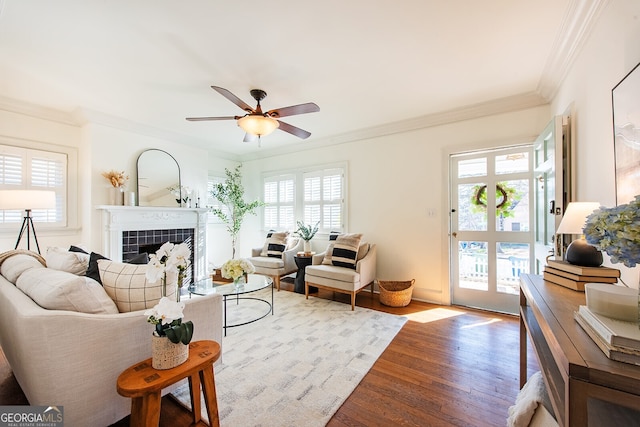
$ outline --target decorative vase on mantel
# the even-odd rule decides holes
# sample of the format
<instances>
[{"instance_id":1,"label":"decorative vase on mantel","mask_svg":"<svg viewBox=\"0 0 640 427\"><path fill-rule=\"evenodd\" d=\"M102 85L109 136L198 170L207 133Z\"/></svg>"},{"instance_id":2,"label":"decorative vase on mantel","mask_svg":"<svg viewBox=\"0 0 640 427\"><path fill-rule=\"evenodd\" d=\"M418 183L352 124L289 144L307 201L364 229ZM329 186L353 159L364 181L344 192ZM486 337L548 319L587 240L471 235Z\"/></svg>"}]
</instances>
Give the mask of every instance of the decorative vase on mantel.
<instances>
[{"instance_id":1,"label":"decorative vase on mantel","mask_svg":"<svg viewBox=\"0 0 640 427\"><path fill-rule=\"evenodd\" d=\"M110 190L109 195L109 204L112 205L118 206L122 206L124 202L124 195L123 188L121 187L110 187L109 190Z\"/></svg>"},{"instance_id":2,"label":"decorative vase on mantel","mask_svg":"<svg viewBox=\"0 0 640 427\"><path fill-rule=\"evenodd\" d=\"M155 334L152 335L152 368L160 370L164 370L173 368L185 362L188 358L188 345L183 344L180 342L176 344L170 341L167 336L158 336Z\"/></svg>"}]
</instances>

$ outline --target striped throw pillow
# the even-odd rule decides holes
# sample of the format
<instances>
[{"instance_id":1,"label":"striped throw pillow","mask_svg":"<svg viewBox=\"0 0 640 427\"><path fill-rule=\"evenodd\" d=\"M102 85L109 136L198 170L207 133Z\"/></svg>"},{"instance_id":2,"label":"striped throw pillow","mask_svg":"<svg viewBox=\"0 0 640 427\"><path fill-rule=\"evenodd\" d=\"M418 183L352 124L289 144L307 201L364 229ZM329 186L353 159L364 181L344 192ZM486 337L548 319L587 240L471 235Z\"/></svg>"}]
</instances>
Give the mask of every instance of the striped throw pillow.
<instances>
[{"instance_id":1,"label":"striped throw pillow","mask_svg":"<svg viewBox=\"0 0 640 427\"><path fill-rule=\"evenodd\" d=\"M332 252L331 261L334 266L337 266L355 269L356 268L357 256L362 234L344 234L337 237Z\"/></svg>"},{"instance_id":2,"label":"striped throw pillow","mask_svg":"<svg viewBox=\"0 0 640 427\"><path fill-rule=\"evenodd\" d=\"M274 232L268 234L267 237L266 244L265 242L266 250L262 252L267 256L277 258L282 258L282 255L285 250L287 245L287 241L289 233L287 232Z\"/></svg>"}]
</instances>

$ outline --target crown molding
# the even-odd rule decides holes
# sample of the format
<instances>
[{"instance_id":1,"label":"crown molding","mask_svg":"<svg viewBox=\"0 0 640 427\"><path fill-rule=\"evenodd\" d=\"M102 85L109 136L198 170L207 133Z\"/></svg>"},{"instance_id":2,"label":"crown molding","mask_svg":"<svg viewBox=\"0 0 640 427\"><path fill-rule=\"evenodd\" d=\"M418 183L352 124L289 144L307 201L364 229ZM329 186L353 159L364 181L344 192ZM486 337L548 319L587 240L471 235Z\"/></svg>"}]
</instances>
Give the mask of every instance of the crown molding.
<instances>
[{"instance_id":1,"label":"crown molding","mask_svg":"<svg viewBox=\"0 0 640 427\"><path fill-rule=\"evenodd\" d=\"M330 146L385 136L475 119L483 117L522 110L548 104L549 103L536 92L530 92L522 94L506 97L431 114L354 131L293 145L249 153L241 156L241 161L255 160Z\"/></svg>"},{"instance_id":2,"label":"crown molding","mask_svg":"<svg viewBox=\"0 0 640 427\"><path fill-rule=\"evenodd\" d=\"M49 108L27 102L1 96L0 97L0 110L16 113L36 118L73 126L80 126L83 124L76 120L73 114L59 110Z\"/></svg>"},{"instance_id":3,"label":"crown molding","mask_svg":"<svg viewBox=\"0 0 640 427\"><path fill-rule=\"evenodd\" d=\"M567 9L560 29L544 68L536 91L545 99L550 101L555 96L586 40L593 30L595 24L604 9L610 4L610 0L573 0Z\"/></svg>"}]
</instances>

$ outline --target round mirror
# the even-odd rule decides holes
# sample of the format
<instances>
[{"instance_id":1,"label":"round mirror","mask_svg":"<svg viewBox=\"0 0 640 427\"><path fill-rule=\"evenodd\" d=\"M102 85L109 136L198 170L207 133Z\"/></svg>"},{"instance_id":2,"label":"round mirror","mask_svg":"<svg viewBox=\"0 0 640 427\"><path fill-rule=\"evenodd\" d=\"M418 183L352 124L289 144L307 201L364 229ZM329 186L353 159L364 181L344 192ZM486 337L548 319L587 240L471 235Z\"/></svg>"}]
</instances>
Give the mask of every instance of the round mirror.
<instances>
[{"instance_id":1,"label":"round mirror","mask_svg":"<svg viewBox=\"0 0 640 427\"><path fill-rule=\"evenodd\" d=\"M181 190L180 171L179 166L175 158L165 151L157 149L149 149L141 153L137 160L138 206L147 206L177 207L181 206Z\"/></svg>"}]
</instances>

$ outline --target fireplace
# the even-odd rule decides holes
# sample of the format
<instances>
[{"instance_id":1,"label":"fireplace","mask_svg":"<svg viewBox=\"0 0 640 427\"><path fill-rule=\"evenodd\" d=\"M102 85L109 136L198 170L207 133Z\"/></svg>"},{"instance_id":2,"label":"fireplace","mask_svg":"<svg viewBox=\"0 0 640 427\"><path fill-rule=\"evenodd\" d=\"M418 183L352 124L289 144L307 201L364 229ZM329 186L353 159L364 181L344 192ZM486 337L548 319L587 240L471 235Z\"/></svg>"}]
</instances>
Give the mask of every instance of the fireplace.
<instances>
[{"instance_id":1,"label":"fireplace","mask_svg":"<svg viewBox=\"0 0 640 427\"><path fill-rule=\"evenodd\" d=\"M126 260L142 252L154 253L160 245L169 241L175 243L188 242L192 251L192 262L189 276L195 280L206 277L206 225L207 209L142 207L124 206L99 206L98 209L102 211L103 249L103 254L112 260Z\"/></svg>"}]
</instances>

